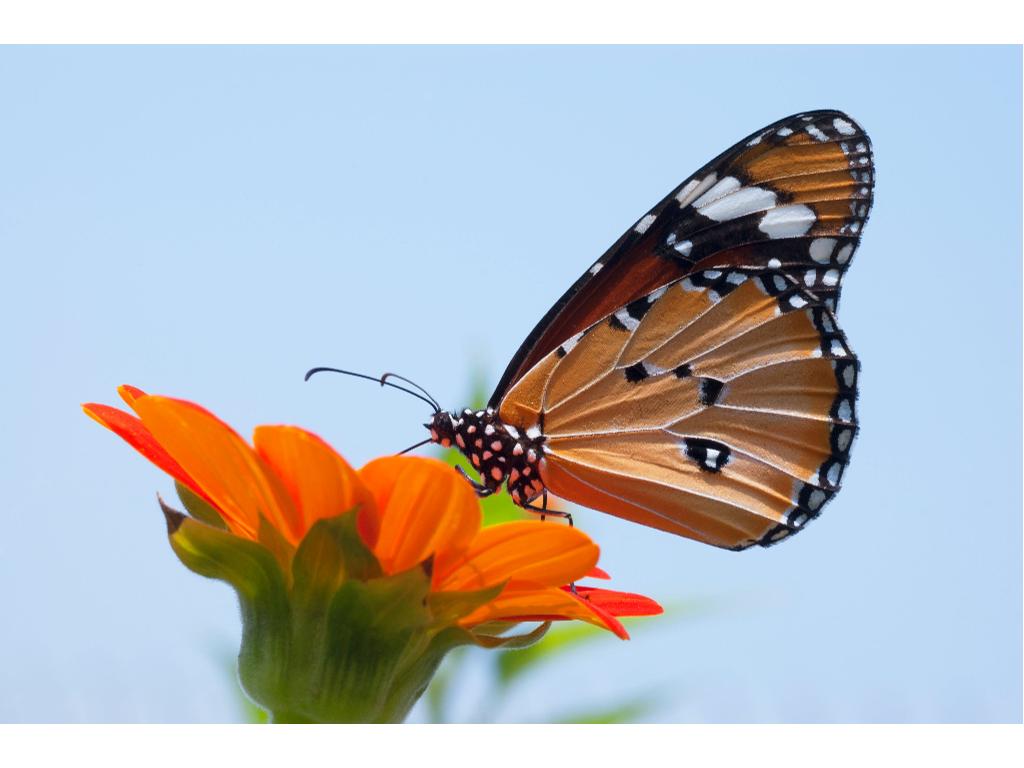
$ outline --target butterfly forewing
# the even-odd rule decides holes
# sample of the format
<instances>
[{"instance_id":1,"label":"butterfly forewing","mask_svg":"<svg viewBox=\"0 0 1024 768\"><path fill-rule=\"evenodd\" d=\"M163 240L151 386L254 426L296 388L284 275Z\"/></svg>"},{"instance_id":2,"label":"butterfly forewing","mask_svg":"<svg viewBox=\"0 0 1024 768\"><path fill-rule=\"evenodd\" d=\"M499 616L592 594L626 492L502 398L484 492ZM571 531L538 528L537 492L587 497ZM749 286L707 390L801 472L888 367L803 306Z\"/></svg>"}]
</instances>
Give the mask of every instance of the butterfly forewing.
<instances>
[{"instance_id":1,"label":"butterfly forewing","mask_svg":"<svg viewBox=\"0 0 1024 768\"><path fill-rule=\"evenodd\" d=\"M811 299L835 311L843 278L871 207L874 173L870 143L864 131L842 112L828 110L804 113L785 118L740 141L681 184L641 218L558 300L527 338L507 368L492 397L491 406L497 406L511 386L545 356L616 310L629 314L628 307L661 286L692 273L714 267L772 267L803 285Z\"/></svg>"},{"instance_id":2,"label":"butterfly forewing","mask_svg":"<svg viewBox=\"0 0 1024 768\"><path fill-rule=\"evenodd\" d=\"M778 542L814 518L839 486L855 431L856 361L825 302L781 269L731 268L700 270L631 301L550 351L506 393L498 411L504 421L544 432L543 481L550 492L592 508L732 550Z\"/></svg>"}]
</instances>

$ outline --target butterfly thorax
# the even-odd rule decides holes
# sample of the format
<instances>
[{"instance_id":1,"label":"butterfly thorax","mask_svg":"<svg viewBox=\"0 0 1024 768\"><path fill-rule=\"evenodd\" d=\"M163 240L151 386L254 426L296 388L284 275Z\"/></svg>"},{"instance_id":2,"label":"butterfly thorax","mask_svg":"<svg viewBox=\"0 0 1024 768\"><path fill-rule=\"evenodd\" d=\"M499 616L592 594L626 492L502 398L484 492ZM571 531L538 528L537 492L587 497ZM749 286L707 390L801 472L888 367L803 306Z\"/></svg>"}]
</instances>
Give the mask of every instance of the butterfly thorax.
<instances>
[{"instance_id":1,"label":"butterfly thorax","mask_svg":"<svg viewBox=\"0 0 1024 768\"><path fill-rule=\"evenodd\" d=\"M507 481L508 492L517 504L525 504L545 490L539 469L543 456L544 437L534 430L526 431L503 422L493 407L479 411L465 410L458 414L438 411L428 425L432 441L444 447L455 447L465 455L479 473L482 484L493 492Z\"/></svg>"}]
</instances>

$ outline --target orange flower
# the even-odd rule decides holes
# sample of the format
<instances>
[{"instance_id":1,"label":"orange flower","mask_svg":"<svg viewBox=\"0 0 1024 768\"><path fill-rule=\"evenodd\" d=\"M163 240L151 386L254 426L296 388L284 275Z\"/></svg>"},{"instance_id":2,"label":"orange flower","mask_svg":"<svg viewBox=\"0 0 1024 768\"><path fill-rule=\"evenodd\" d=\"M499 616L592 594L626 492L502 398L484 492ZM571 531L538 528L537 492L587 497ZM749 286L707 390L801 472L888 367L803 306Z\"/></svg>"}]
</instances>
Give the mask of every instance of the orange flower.
<instances>
[{"instance_id":1,"label":"orange flower","mask_svg":"<svg viewBox=\"0 0 1024 768\"><path fill-rule=\"evenodd\" d=\"M600 549L579 529L537 520L523 520L482 528L479 502L467 482L439 460L400 456L375 459L357 472L323 440L304 429L288 426L261 426L255 429L252 447L225 423L193 402L148 394L125 385L118 391L136 415L100 404L84 404L86 414L113 431L211 507L234 536L255 542L264 542L268 524L282 543L275 554L289 562L316 522L356 509L359 535L388 577L419 567L430 568L430 592L436 595L478 593L491 589L495 594L457 619L458 626L470 630L492 622L577 619L607 628L622 638L629 637L616 616L660 614L658 604L642 596L593 588L567 589L566 585L588 576L607 577L596 567Z\"/></svg>"}]
</instances>

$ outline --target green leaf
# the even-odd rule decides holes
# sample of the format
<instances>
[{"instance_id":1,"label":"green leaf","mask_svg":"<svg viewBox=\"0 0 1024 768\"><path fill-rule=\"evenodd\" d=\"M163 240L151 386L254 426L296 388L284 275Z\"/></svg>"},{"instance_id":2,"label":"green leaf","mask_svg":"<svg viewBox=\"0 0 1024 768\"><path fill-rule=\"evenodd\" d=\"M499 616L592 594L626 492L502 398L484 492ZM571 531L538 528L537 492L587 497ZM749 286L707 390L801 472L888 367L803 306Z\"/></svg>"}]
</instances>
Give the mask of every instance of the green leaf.
<instances>
[{"instance_id":1,"label":"green leaf","mask_svg":"<svg viewBox=\"0 0 1024 768\"><path fill-rule=\"evenodd\" d=\"M178 496L188 513L194 518L209 525L224 530L229 528L217 510L181 482L176 481L175 486Z\"/></svg>"},{"instance_id":2,"label":"green leaf","mask_svg":"<svg viewBox=\"0 0 1024 768\"><path fill-rule=\"evenodd\" d=\"M496 636L475 632L471 633L474 642L481 647L491 649L497 648L512 649L524 649L538 642L547 632L552 623L548 620L530 632L518 635Z\"/></svg>"},{"instance_id":3,"label":"green leaf","mask_svg":"<svg viewBox=\"0 0 1024 768\"><path fill-rule=\"evenodd\" d=\"M642 719L656 707L658 702L654 696L650 695L607 707L582 711L554 719L554 723L577 724L612 724L637 722Z\"/></svg>"}]
</instances>

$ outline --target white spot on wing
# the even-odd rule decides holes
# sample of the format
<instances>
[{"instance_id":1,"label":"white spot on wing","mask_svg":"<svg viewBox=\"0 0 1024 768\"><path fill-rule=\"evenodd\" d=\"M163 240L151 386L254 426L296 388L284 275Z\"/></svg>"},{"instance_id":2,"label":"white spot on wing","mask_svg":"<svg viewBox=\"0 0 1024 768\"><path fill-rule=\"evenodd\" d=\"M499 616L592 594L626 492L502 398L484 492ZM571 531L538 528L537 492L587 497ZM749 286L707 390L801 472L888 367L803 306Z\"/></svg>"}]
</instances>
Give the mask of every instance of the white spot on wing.
<instances>
[{"instance_id":1,"label":"white spot on wing","mask_svg":"<svg viewBox=\"0 0 1024 768\"><path fill-rule=\"evenodd\" d=\"M852 124L842 118L837 117L833 121L833 125L836 131L844 135L853 135L857 132Z\"/></svg>"},{"instance_id":2,"label":"white spot on wing","mask_svg":"<svg viewBox=\"0 0 1024 768\"><path fill-rule=\"evenodd\" d=\"M843 399L841 402L837 411L838 418L842 421L850 421L852 414L852 407L849 399Z\"/></svg>"},{"instance_id":3,"label":"white spot on wing","mask_svg":"<svg viewBox=\"0 0 1024 768\"><path fill-rule=\"evenodd\" d=\"M712 202L735 191L741 187L740 181L734 177L728 176L716 182L709 188L705 187L705 191L693 202L694 207L699 208Z\"/></svg>"},{"instance_id":4,"label":"white spot on wing","mask_svg":"<svg viewBox=\"0 0 1024 768\"><path fill-rule=\"evenodd\" d=\"M759 229L773 239L802 236L811 228L817 218L814 211L806 205L798 204L790 204L767 211L759 223Z\"/></svg>"},{"instance_id":5,"label":"white spot on wing","mask_svg":"<svg viewBox=\"0 0 1024 768\"><path fill-rule=\"evenodd\" d=\"M851 243L842 247L837 254L836 261L840 264L846 264L849 259L854 247L855 246Z\"/></svg>"},{"instance_id":6,"label":"white spot on wing","mask_svg":"<svg viewBox=\"0 0 1024 768\"><path fill-rule=\"evenodd\" d=\"M639 321L630 315L625 308L622 308L613 313L617 320L631 332L635 330L639 325Z\"/></svg>"},{"instance_id":7,"label":"white spot on wing","mask_svg":"<svg viewBox=\"0 0 1024 768\"><path fill-rule=\"evenodd\" d=\"M688 257L692 249L692 242L688 240L675 244L674 249L678 252L684 257Z\"/></svg>"},{"instance_id":8,"label":"white spot on wing","mask_svg":"<svg viewBox=\"0 0 1024 768\"><path fill-rule=\"evenodd\" d=\"M810 243L809 250L809 255L813 261L823 264L829 263L833 249L837 241L832 238L817 238Z\"/></svg>"},{"instance_id":9,"label":"white spot on wing","mask_svg":"<svg viewBox=\"0 0 1024 768\"><path fill-rule=\"evenodd\" d=\"M576 346L582 337L582 333L578 333L565 341L561 346L564 352L567 354ZM518 433L514 434L512 432L512 428L507 428L509 432L514 438L518 438Z\"/></svg>"},{"instance_id":10,"label":"white spot on wing","mask_svg":"<svg viewBox=\"0 0 1024 768\"><path fill-rule=\"evenodd\" d=\"M828 141L828 136L815 125L811 124L806 127L806 131L816 140L820 142L824 142Z\"/></svg>"},{"instance_id":11,"label":"white spot on wing","mask_svg":"<svg viewBox=\"0 0 1024 768\"><path fill-rule=\"evenodd\" d=\"M589 274L595 275L603 269L603 264L600 262L596 262L589 270Z\"/></svg>"},{"instance_id":12,"label":"white spot on wing","mask_svg":"<svg viewBox=\"0 0 1024 768\"><path fill-rule=\"evenodd\" d=\"M846 429L841 431L837 437L836 444L840 452L845 452L849 446L853 435L853 430Z\"/></svg>"},{"instance_id":13,"label":"white spot on wing","mask_svg":"<svg viewBox=\"0 0 1024 768\"><path fill-rule=\"evenodd\" d=\"M812 511L816 511L823 504L826 499L826 495L825 492L819 489L815 489L809 496L807 506Z\"/></svg>"},{"instance_id":14,"label":"white spot on wing","mask_svg":"<svg viewBox=\"0 0 1024 768\"><path fill-rule=\"evenodd\" d=\"M656 220L656 216L650 213L646 215L635 225L634 230L639 234L644 234Z\"/></svg>"},{"instance_id":15,"label":"white spot on wing","mask_svg":"<svg viewBox=\"0 0 1024 768\"><path fill-rule=\"evenodd\" d=\"M777 135L781 137L786 137L792 134L793 130L788 127L784 127L777 130Z\"/></svg>"},{"instance_id":16,"label":"white spot on wing","mask_svg":"<svg viewBox=\"0 0 1024 768\"><path fill-rule=\"evenodd\" d=\"M829 469L827 473L827 478L829 483L834 486L838 484L840 478L841 464L835 462Z\"/></svg>"},{"instance_id":17,"label":"white spot on wing","mask_svg":"<svg viewBox=\"0 0 1024 768\"><path fill-rule=\"evenodd\" d=\"M730 221L746 215L770 209L775 205L777 198L775 193L770 190L757 187L741 187L732 192L711 200L703 205L698 200L695 207L701 214L717 222ZM738 181L729 177L723 181L733 180L738 185ZM712 189L706 195L711 195L716 189Z\"/></svg>"},{"instance_id":18,"label":"white spot on wing","mask_svg":"<svg viewBox=\"0 0 1024 768\"><path fill-rule=\"evenodd\" d=\"M717 173L712 173L700 180L694 179L689 182L677 193L675 197L681 208L685 207L692 203L695 198L702 194L716 182L717 178Z\"/></svg>"}]
</instances>

